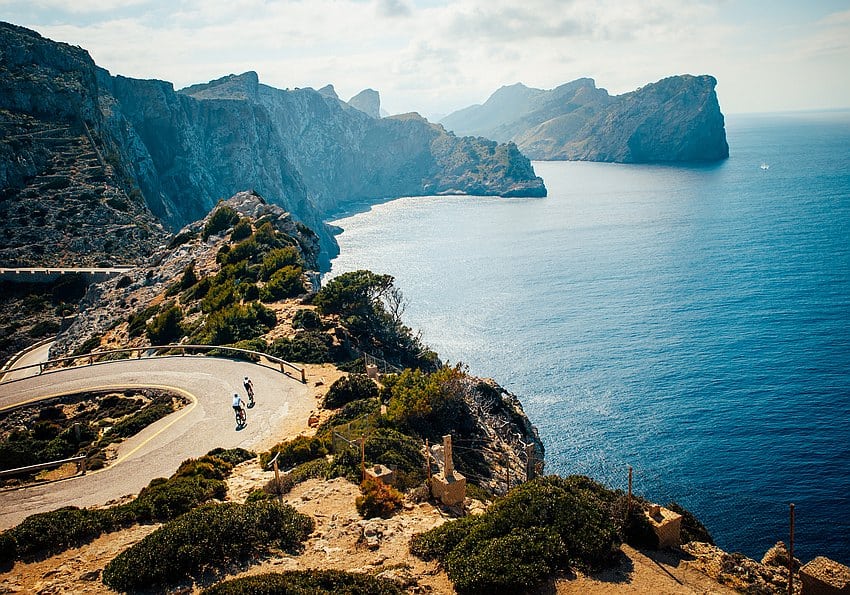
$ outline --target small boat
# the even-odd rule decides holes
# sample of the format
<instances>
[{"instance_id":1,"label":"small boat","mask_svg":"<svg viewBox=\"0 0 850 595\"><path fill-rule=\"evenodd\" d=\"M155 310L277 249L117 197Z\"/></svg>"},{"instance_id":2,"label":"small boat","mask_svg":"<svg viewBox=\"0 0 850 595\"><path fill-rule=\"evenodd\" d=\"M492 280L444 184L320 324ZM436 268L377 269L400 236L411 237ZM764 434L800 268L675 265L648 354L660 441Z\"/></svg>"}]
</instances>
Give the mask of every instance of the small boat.
<instances>
[{"instance_id":1,"label":"small boat","mask_svg":"<svg viewBox=\"0 0 850 595\"><path fill-rule=\"evenodd\" d=\"M766 163L762 163L760 166L760 169L763 170L768 170L770 166Z\"/></svg>"}]
</instances>

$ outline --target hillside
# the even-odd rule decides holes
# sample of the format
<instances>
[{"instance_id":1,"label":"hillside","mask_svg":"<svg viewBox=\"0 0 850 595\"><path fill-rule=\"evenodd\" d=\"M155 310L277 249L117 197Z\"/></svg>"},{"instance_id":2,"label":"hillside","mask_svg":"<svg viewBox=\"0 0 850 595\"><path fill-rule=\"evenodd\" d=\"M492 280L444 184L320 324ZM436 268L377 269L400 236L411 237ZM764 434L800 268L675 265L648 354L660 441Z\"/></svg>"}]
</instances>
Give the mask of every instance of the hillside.
<instances>
[{"instance_id":1,"label":"hillside","mask_svg":"<svg viewBox=\"0 0 850 595\"><path fill-rule=\"evenodd\" d=\"M582 78L549 90L529 88L519 83L499 89L482 105L470 106L447 116L440 123L459 134L478 135L504 142L515 142L521 151L533 159L606 161L627 163L717 161L728 157L723 115L720 110L715 90L716 80L710 76L681 75L666 78L623 95L610 96L605 89L597 88L593 79Z\"/></svg>"},{"instance_id":2,"label":"hillside","mask_svg":"<svg viewBox=\"0 0 850 595\"><path fill-rule=\"evenodd\" d=\"M85 49L47 40L34 31L0 22L0 192L3 232L14 239L0 257L8 264L82 259L138 261L163 239L161 224L173 230L205 215L219 199L250 187L316 230L324 249L323 263L335 253L335 241L322 219L353 201L444 193L461 193L506 196L543 196L546 189L528 161L513 145L472 138L459 138L413 114L377 119L329 94L307 89L280 90L260 84L255 72L233 75L178 91L168 82L114 76L95 65ZM374 113L376 97L366 92L353 103ZM29 253L23 248L31 243L37 246ZM92 233L96 229L115 233Z\"/></svg>"}]
</instances>

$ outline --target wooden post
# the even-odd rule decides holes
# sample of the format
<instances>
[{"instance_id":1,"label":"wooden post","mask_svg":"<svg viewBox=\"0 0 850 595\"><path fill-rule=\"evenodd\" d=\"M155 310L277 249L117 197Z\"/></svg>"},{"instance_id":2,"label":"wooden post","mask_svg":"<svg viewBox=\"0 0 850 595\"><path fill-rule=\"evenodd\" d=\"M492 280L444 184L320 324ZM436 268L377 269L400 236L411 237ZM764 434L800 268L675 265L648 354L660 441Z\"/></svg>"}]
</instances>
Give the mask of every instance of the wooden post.
<instances>
[{"instance_id":1,"label":"wooden post","mask_svg":"<svg viewBox=\"0 0 850 595\"><path fill-rule=\"evenodd\" d=\"M277 494L279 502L282 502L281 482L278 463L276 457L273 463L273 467L275 475L275 484L276 488L275 490Z\"/></svg>"},{"instance_id":2,"label":"wooden post","mask_svg":"<svg viewBox=\"0 0 850 595\"><path fill-rule=\"evenodd\" d=\"M79 470L82 475L86 475L86 463L87 459L83 458L80 462L79 466Z\"/></svg>"},{"instance_id":3,"label":"wooden post","mask_svg":"<svg viewBox=\"0 0 850 595\"><path fill-rule=\"evenodd\" d=\"M301 380L302 384L306 384L307 382L305 372L305 371L302 367L301 372Z\"/></svg>"},{"instance_id":4,"label":"wooden post","mask_svg":"<svg viewBox=\"0 0 850 595\"><path fill-rule=\"evenodd\" d=\"M788 568L789 572L788 583L788 595L793 595L793 583L794 561L794 535L795 513L795 504L791 502L789 506L790 524L789 547L789 557Z\"/></svg>"},{"instance_id":5,"label":"wooden post","mask_svg":"<svg viewBox=\"0 0 850 595\"><path fill-rule=\"evenodd\" d=\"M630 517L632 508L632 493L633 473L633 469L630 465L628 468L628 486L627 509L627 513Z\"/></svg>"},{"instance_id":6,"label":"wooden post","mask_svg":"<svg viewBox=\"0 0 850 595\"><path fill-rule=\"evenodd\" d=\"M443 435L444 457L444 475L446 479L453 477L452 443L451 435Z\"/></svg>"},{"instance_id":7,"label":"wooden post","mask_svg":"<svg viewBox=\"0 0 850 595\"><path fill-rule=\"evenodd\" d=\"M510 459L508 454L505 454L504 456L506 475L506 494L510 489Z\"/></svg>"},{"instance_id":8,"label":"wooden post","mask_svg":"<svg viewBox=\"0 0 850 595\"><path fill-rule=\"evenodd\" d=\"M425 442L426 450L426 462L427 480L429 488L430 489L431 480L431 476L430 451L429 441L427 438Z\"/></svg>"},{"instance_id":9,"label":"wooden post","mask_svg":"<svg viewBox=\"0 0 850 595\"><path fill-rule=\"evenodd\" d=\"M527 465L526 476L526 480L530 481L534 479L535 473L534 462L535 464L535 449L534 444L527 444L526 447Z\"/></svg>"},{"instance_id":10,"label":"wooden post","mask_svg":"<svg viewBox=\"0 0 850 595\"><path fill-rule=\"evenodd\" d=\"M360 438L361 462L361 481L365 481L366 476L365 471L365 436Z\"/></svg>"}]
</instances>

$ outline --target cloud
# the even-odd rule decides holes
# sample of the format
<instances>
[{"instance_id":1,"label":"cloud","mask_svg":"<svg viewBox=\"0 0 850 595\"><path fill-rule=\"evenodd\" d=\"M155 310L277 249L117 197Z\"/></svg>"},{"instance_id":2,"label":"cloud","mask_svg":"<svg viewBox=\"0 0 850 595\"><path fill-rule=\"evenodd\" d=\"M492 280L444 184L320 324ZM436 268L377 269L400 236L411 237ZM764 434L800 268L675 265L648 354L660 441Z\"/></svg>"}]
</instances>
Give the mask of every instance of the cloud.
<instances>
[{"instance_id":1,"label":"cloud","mask_svg":"<svg viewBox=\"0 0 850 595\"><path fill-rule=\"evenodd\" d=\"M413 8L410 3L403 0L377 0L376 4L378 14L385 17L407 17L413 15Z\"/></svg>"}]
</instances>

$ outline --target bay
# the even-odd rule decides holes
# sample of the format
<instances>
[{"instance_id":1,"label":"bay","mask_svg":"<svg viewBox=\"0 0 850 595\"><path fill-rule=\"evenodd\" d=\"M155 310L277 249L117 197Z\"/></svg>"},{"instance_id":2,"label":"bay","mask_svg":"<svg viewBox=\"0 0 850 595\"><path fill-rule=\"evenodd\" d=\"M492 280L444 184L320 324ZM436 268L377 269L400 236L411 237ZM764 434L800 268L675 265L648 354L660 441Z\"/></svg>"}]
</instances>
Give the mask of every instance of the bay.
<instances>
[{"instance_id":1,"label":"bay","mask_svg":"<svg viewBox=\"0 0 850 595\"><path fill-rule=\"evenodd\" d=\"M392 274L409 302L405 318L444 359L468 363L471 373L492 377L518 395L546 445L547 472L587 474L613 487L626 488L628 466L634 467L636 492L663 503L674 500L693 511L711 530L720 546L758 558L778 540L788 540L788 503L797 504L797 552L805 560L821 554L850 564L850 115L846 112L737 116L726 119L731 157L711 166L628 165L575 162L534 162L550 193L545 199L503 199L488 197L418 197L365 206L332 222L345 230L338 238L342 254L333 261L329 276L361 268Z\"/></svg>"}]
</instances>

